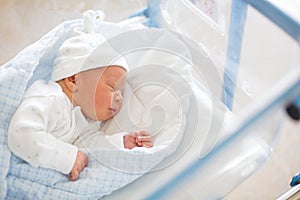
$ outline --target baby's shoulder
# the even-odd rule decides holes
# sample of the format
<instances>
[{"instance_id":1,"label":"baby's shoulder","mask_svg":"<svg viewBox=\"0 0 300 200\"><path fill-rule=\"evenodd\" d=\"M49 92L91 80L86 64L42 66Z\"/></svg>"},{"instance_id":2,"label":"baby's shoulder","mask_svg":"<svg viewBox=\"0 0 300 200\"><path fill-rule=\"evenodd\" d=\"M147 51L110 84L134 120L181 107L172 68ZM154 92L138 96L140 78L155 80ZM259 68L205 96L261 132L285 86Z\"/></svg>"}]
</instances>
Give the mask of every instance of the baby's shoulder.
<instances>
[{"instance_id":1,"label":"baby's shoulder","mask_svg":"<svg viewBox=\"0 0 300 200\"><path fill-rule=\"evenodd\" d=\"M24 95L24 99L28 98L37 97L46 97L55 96L59 96L62 94L62 90L60 86L56 82L50 81L41 80L37 80L28 88Z\"/></svg>"},{"instance_id":2,"label":"baby's shoulder","mask_svg":"<svg viewBox=\"0 0 300 200\"><path fill-rule=\"evenodd\" d=\"M35 110L40 113L45 113L42 115L47 115L48 111L50 111L49 112L55 108L60 109L71 109L71 103L67 103L66 97L62 91L60 85L53 81L37 80L29 87L25 93L21 103L19 107L20 107L21 110Z\"/></svg>"}]
</instances>

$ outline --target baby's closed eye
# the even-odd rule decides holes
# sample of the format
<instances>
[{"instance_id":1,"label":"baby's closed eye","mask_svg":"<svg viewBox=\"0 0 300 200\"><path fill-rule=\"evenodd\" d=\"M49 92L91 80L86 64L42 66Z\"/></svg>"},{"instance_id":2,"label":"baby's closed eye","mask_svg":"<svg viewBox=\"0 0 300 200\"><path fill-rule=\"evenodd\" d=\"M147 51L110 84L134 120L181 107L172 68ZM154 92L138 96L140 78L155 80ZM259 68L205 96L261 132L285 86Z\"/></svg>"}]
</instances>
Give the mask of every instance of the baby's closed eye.
<instances>
[{"instance_id":1,"label":"baby's closed eye","mask_svg":"<svg viewBox=\"0 0 300 200\"><path fill-rule=\"evenodd\" d=\"M111 91L115 91L115 86L112 84L106 84Z\"/></svg>"}]
</instances>

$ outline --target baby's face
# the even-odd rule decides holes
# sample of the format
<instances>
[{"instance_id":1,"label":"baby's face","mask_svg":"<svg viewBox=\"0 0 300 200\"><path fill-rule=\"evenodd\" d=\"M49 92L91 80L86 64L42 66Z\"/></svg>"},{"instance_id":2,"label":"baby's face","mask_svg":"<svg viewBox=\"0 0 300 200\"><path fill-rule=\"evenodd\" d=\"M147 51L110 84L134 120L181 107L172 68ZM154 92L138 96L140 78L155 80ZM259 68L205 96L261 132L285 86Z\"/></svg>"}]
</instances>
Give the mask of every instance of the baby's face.
<instances>
[{"instance_id":1,"label":"baby's face","mask_svg":"<svg viewBox=\"0 0 300 200\"><path fill-rule=\"evenodd\" d=\"M78 90L73 93L73 99L77 105L79 105L84 115L89 118L95 120L103 121L107 120L111 118L118 113L121 108L123 100L123 94L125 85L126 71L122 67L116 66L108 66L110 67L94 69L84 72L78 73Z\"/></svg>"}]
</instances>

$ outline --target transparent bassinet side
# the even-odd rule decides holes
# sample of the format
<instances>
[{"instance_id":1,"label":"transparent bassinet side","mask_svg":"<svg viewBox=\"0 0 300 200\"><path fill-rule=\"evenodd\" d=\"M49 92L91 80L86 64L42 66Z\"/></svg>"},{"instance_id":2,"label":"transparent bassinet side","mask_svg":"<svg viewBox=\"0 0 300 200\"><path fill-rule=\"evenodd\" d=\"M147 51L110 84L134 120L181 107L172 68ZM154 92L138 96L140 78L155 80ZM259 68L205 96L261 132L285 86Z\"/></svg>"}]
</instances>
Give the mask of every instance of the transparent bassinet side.
<instances>
[{"instance_id":1,"label":"transparent bassinet side","mask_svg":"<svg viewBox=\"0 0 300 200\"><path fill-rule=\"evenodd\" d=\"M292 37L276 23L266 17L243 1L169 1L165 0L160 4L162 22L161 26L174 30L191 38L205 49L207 56L211 58L217 75L223 74L222 78L208 76L204 77L206 83L224 81L224 77L228 76L232 85L232 103L230 107L237 116L237 120L232 122L236 128L232 130L228 140L225 140L215 147L210 154L186 168L183 172L150 197L158 197L172 188L177 188L171 191L185 191L185 193L176 192L173 197L183 197L189 195L195 199L217 199L223 197L263 165L271 156L272 150L277 140L281 125L285 119L285 108L287 104L297 97L297 85L299 61L299 42ZM200 2L214 2L218 12L216 15L207 15L202 8L195 5ZM216 97L221 98L224 85L212 84L207 84L207 90ZM236 20L235 28L236 32L230 32L230 20ZM289 15L288 13L284 13L276 7L279 16ZM206 67L196 65L200 72ZM291 93L290 88L296 89ZM194 181L183 182L189 179ZM242 126L247 126L246 130Z\"/></svg>"}]
</instances>

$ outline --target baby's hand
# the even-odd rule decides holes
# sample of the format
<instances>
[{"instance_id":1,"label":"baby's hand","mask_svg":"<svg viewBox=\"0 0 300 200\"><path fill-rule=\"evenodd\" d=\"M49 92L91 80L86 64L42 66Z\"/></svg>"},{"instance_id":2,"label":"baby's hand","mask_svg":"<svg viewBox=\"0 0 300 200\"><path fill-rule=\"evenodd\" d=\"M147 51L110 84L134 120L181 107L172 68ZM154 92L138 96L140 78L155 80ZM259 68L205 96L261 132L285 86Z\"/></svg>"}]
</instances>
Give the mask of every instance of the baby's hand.
<instances>
[{"instance_id":1,"label":"baby's hand","mask_svg":"<svg viewBox=\"0 0 300 200\"><path fill-rule=\"evenodd\" d=\"M79 151L78 151L77 155L76 160L72 169L70 173L69 180L74 181L78 179L79 175L83 169L87 166L88 162L88 158L83 152Z\"/></svg>"},{"instance_id":2,"label":"baby's hand","mask_svg":"<svg viewBox=\"0 0 300 200\"><path fill-rule=\"evenodd\" d=\"M150 134L146 131L136 131L124 136L123 141L125 149L126 148L131 149L135 147L145 147L149 148L153 146L152 141Z\"/></svg>"}]
</instances>

